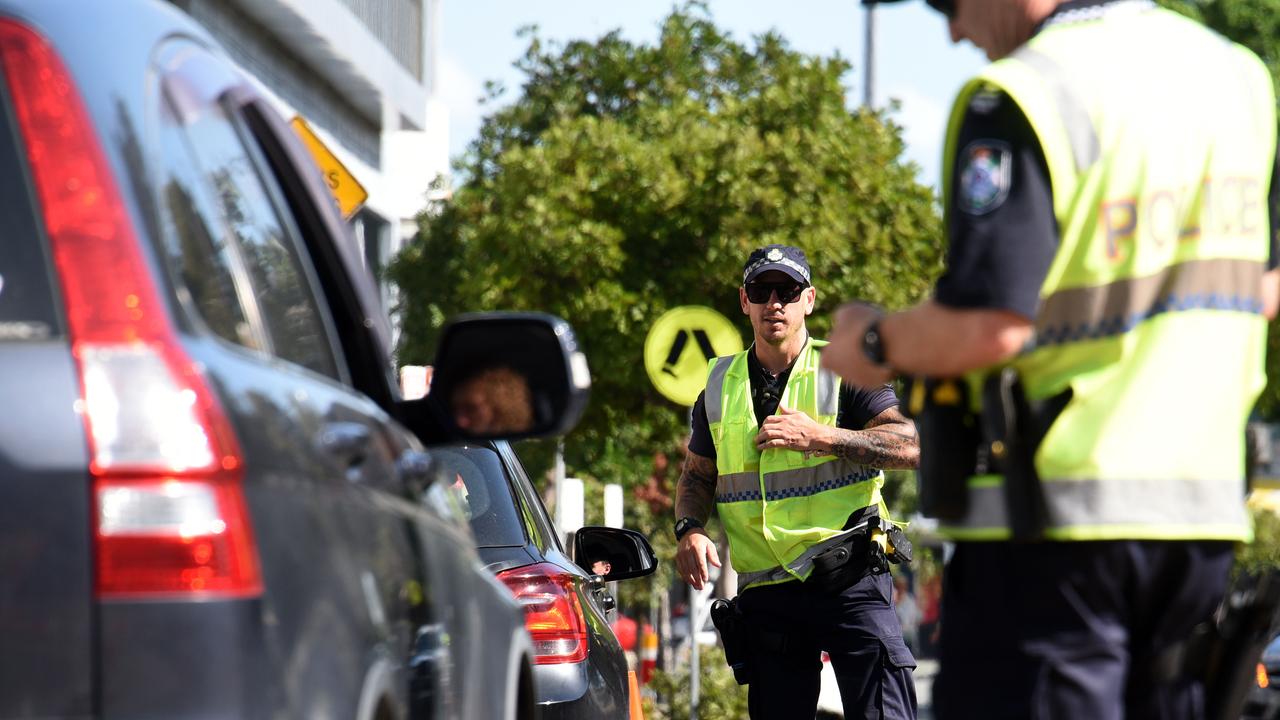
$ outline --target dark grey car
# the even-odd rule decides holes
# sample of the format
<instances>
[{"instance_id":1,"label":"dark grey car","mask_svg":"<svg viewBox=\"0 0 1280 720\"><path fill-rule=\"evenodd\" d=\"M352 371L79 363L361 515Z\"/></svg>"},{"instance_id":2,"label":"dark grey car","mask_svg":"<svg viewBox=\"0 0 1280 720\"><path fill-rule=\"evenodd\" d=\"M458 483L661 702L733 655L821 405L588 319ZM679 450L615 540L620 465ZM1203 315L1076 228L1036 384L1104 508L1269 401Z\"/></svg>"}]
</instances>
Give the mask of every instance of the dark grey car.
<instances>
[{"instance_id":1,"label":"dark grey car","mask_svg":"<svg viewBox=\"0 0 1280 720\"><path fill-rule=\"evenodd\" d=\"M422 445L448 437L423 403L404 403L391 379L385 319L317 171L296 139L197 26L165 3L143 1L0 0L0 524L0 718L479 718L529 717L532 713L532 650L517 603L479 562L466 519L434 478Z\"/></svg>"},{"instance_id":2,"label":"dark grey car","mask_svg":"<svg viewBox=\"0 0 1280 720\"><path fill-rule=\"evenodd\" d=\"M461 497L482 557L489 570L510 587L525 608L527 621L534 643L536 693L542 718L586 719L626 717L629 699L627 659L605 616L614 606L607 582L648 575L656 570L656 559L646 539L634 531L600 527L581 528L575 535L575 556L585 567L571 559L520 461L508 443L499 441L436 448L432 451L443 473ZM589 566L600 560L608 561L608 574L596 575Z\"/></svg>"}]
</instances>

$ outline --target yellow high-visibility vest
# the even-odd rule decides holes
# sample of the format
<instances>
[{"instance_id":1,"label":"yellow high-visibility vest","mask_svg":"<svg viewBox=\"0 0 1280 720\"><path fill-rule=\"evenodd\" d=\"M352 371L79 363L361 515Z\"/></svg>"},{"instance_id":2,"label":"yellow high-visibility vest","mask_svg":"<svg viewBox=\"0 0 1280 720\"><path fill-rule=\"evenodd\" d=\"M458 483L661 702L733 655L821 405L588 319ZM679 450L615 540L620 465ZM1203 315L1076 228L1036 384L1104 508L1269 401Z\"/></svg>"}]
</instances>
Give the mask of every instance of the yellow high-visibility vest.
<instances>
[{"instance_id":1,"label":"yellow high-visibility vest","mask_svg":"<svg viewBox=\"0 0 1280 720\"><path fill-rule=\"evenodd\" d=\"M1271 74L1253 53L1174 13L1152 7L1105 12L1100 18L1052 23L1007 58L994 63L962 89L953 107L943 166L953 168L962 119L974 93L990 89L1007 94L1025 114L1045 152L1061 241L1040 292L1034 345L1010 363L1020 374L1030 400L1043 400L1071 388L1073 396L1040 445L1034 460L1046 499L1049 539L1248 539L1250 530L1243 502L1245 420L1265 383L1266 327L1259 290L1269 251L1268 185L1275 159L1276 111ZM970 477L968 515L941 528L957 540L1009 538L1002 476ZM944 173L944 208L952 208L951 178ZM986 370L968 377L974 399Z\"/></svg>"},{"instance_id":2,"label":"yellow high-visibility vest","mask_svg":"<svg viewBox=\"0 0 1280 720\"><path fill-rule=\"evenodd\" d=\"M772 448L759 452L755 439L760 429L753 408L748 365L749 350L711 361L705 397L710 432L715 445L718 476L716 492L717 509L729 539L733 565L739 574L739 588L807 578L813 567L812 558L848 535L842 528L852 513L876 505L882 517L888 516L881 499L882 471L832 456L807 457L803 452ZM823 341L810 339L793 365L780 405L804 412L823 425L836 426L840 385L839 378L818 366Z\"/></svg>"}]
</instances>

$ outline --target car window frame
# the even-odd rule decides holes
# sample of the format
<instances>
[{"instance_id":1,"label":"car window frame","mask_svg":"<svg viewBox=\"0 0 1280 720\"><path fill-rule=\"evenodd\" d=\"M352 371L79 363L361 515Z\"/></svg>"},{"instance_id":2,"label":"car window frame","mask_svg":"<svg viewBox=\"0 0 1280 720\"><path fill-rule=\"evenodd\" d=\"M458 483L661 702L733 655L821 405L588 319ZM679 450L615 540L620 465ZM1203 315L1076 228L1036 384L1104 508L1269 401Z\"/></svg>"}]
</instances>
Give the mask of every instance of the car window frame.
<instances>
[{"instance_id":1,"label":"car window frame","mask_svg":"<svg viewBox=\"0 0 1280 720\"><path fill-rule=\"evenodd\" d=\"M492 445L500 457L514 489L541 536L540 542L534 542L544 554L552 550L564 553L563 543L559 531L550 518L542 501L524 469L522 464L510 443L495 440Z\"/></svg>"},{"instance_id":2,"label":"car window frame","mask_svg":"<svg viewBox=\"0 0 1280 720\"><path fill-rule=\"evenodd\" d=\"M346 384L369 397L389 414L396 416L396 404L401 400L389 351L389 331L382 326L386 321L379 301L370 299L371 288L362 286L344 255L342 240L349 231L301 142L266 101L248 86L228 90L225 101L243 121L249 137L253 139L279 189L290 216L298 226L300 239L316 272L320 293L326 300L337 331L337 340L348 371Z\"/></svg>"}]
</instances>

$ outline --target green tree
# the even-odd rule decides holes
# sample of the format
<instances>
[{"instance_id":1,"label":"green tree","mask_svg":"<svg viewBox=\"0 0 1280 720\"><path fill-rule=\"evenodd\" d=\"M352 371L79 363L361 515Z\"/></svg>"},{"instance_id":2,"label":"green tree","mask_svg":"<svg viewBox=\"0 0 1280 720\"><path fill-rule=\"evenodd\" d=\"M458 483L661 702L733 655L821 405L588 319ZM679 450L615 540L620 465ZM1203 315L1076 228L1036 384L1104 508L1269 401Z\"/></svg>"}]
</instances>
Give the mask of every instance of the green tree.
<instances>
[{"instance_id":1,"label":"green tree","mask_svg":"<svg viewBox=\"0 0 1280 720\"><path fill-rule=\"evenodd\" d=\"M568 471L634 487L652 475L654 452L666 452L678 462L688 412L657 395L643 369L642 347L649 325L669 308L687 304L709 305L740 322L745 338L750 332L736 301L742 262L751 249L770 242L794 243L809 253L819 288L819 306L810 324L819 337L828 329L830 311L847 298L860 297L898 308L923 297L941 266L941 232L933 194L917 181L918 168L904 161L901 130L882 112L850 111L841 79L851 67L844 60L795 53L777 34L764 34L745 46L716 27L704 5L693 4L674 10L664 21L656 44L634 44L614 32L594 40L550 45L528 29L529 48L516 65L526 78L518 99L487 117L478 138L454 165L462 184L451 199L420 217L420 235L391 266L389 275L400 287L404 334L399 352L402 363L428 363L443 319L462 311L535 309L555 313L573 323L593 371L592 403L585 418L564 443ZM545 445L521 451L536 469L547 455ZM635 516L641 529L667 528L669 517L656 524ZM648 504L630 503L643 515Z\"/></svg>"}]
</instances>

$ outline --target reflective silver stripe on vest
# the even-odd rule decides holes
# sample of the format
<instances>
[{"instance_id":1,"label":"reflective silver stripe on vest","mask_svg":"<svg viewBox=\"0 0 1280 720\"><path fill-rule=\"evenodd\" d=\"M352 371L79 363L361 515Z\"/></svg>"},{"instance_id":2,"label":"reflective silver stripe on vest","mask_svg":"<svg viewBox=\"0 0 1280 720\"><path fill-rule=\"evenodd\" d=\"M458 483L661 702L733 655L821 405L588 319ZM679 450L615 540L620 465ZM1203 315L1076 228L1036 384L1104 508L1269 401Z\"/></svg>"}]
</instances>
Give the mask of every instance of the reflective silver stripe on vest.
<instances>
[{"instance_id":1,"label":"reflective silver stripe on vest","mask_svg":"<svg viewBox=\"0 0 1280 720\"><path fill-rule=\"evenodd\" d=\"M1113 336L1128 332L1141 322L1163 313L1205 309L1261 314L1263 307L1259 295L1264 268L1262 262L1236 259L1189 260L1150 276L1118 280L1105 285L1059 290L1043 300L1036 323L1035 346L1045 346Z\"/></svg>"},{"instance_id":2,"label":"reflective silver stripe on vest","mask_svg":"<svg viewBox=\"0 0 1280 720\"><path fill-rule=\"evenodd\" d=\"M1070 144L1077 171L1082 173L1100 158L1100 145L1094 125L1086 107L1079 99L1065 70L1052 58L1028 46L1024 45L1010 55L1010 59L1015 59L1036 71L1041 77L1056 101L1063 126Z\"/></svg>"},{"instance_id":3,"label":"reflective silver stripe on vest","mask_svg":"<svg viewBox=\"0 0 1280 720\"><path fill-rule=\"evenodd\" d=\"M1243 480L1062 480L1041 482L1050 513L1049 528L1125 526L1182 526L1193 530L1197 526L1217 526L1246 523ZM969 487L970 511L962 522L943 525L976 529L1008 527L1004 489L1000 483Z\"/></svg>"},{"instance_id":4,"label":"reflective silver stripe on vest","mask_svg":"<svg viewBox=\"0 0 1280 720\"><path fill-rule=\"evenodd\" d=\"M826 550L842 542L854 533L865 532L865 522L859 526L843 532L809 548L785 567L781 566L766 570L738 574L738 593L751 585L763 582L774 582L798 577L805 578L813 567L813 559ZM787 567L795 572L788 572Z\"/></svg>"},{"instance_id":5,"label":"reflective silver stripe on vest","mask_svg":"<svg viewBox=\"0 0 1280 720\"><path fill-rule=\"evenodd\" d=\"M817 376L817 410L820 415L827 416L837 416L838 410L840 380L835 374L825 369L819 369Z\"/></svg>"},{"instance_id":6,"label":"reflective silver stripe on vest","mask_svg":"<svg viewBox=\"0 0 1280 720\"><path fill-rule=\"evenodd\" d=\"M717 477L716 491L716 502L734 502L742 500L752 500L759 501L762 496L760 489L760 474L754 470L737 473L721 474Z\"/></svg>"},{"instance_id":7,"label":"reflective silver stripe on vest","mask_svg":"<svg viewBox=\"0 0 1280 720\"><path fill-rule=\"evenodd\" d=\"M710 371L704 394L704 404L709 424L721 423L723 411L723 388L724 378L735 356L726 356L718 358Z\"/></svg>"},{"instance_id":8,"label":"reflective silver stripe on vest","mask_svg":"<svg viewBox=\"0 0 1280 720\"><path fill-rule=\"evenodd\" d=\"M764 490L763 499L770 501L809 496L873 479L881 472L877 469L840 460L835 460L818 466L768 473L764 477ZM721 475L717 482L717 503L727 503L749 501L760 501L762 497L760 477L755 471Z\"/></svg>"}]
</instances>

